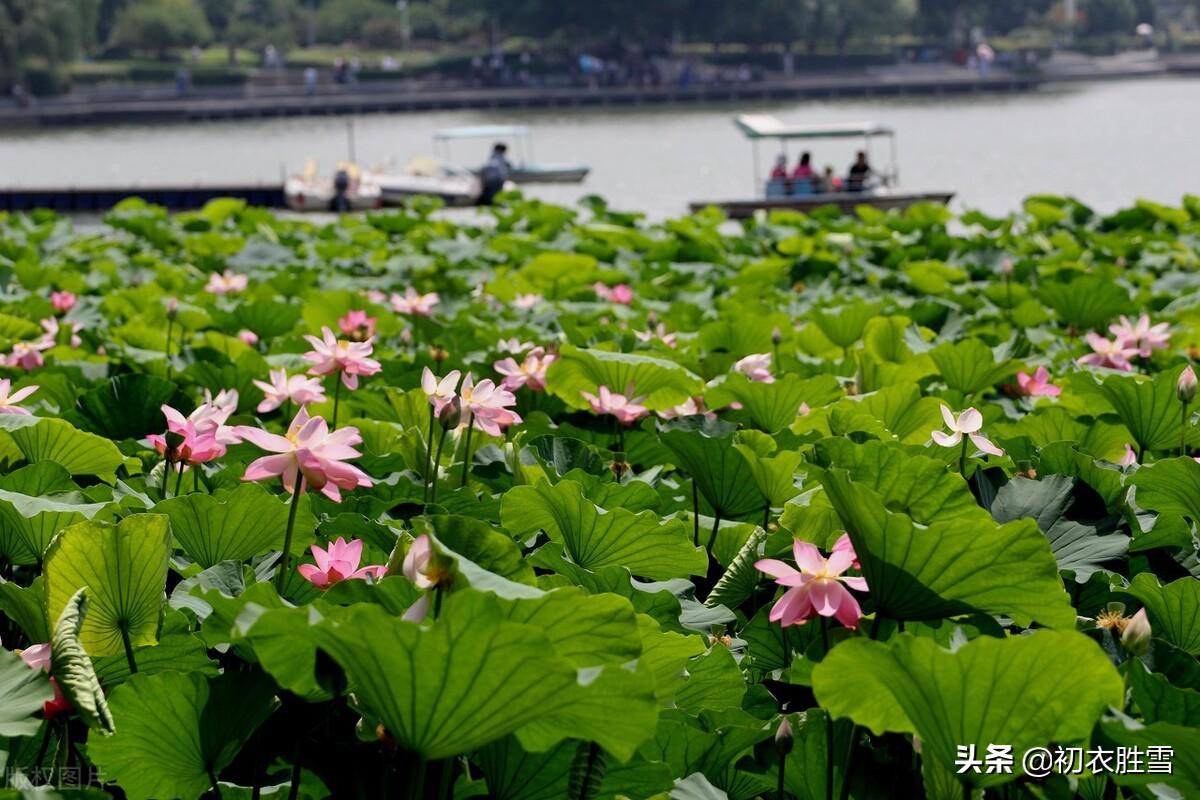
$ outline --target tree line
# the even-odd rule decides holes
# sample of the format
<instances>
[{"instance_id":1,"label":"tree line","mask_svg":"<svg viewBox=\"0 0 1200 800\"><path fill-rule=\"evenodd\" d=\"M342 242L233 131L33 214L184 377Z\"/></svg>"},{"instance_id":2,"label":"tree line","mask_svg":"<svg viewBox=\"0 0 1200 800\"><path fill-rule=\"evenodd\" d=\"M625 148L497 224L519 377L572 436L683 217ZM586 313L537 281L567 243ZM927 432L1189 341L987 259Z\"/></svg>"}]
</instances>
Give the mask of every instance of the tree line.
<instances>
[{"instance_id":1,"label":"tree line","mask_svg":"<svg viewBox=\"0 0 1200 800\"><path fill-rule=\"evenodd\" d=\"M282 50L316 44L351 45L379 49L398 48L412 41L493 43L515 37L578 46L614 39L655 47L681 42L740 43L750 46L843 51L851 44L902 34L951 43L975 27L996 35L1029 25L1046 25L1061 17L1063 0L739 0L605 0L601 2L563 2L559 0L147 0L0 0L0 79L17 80L31 66L53 69L84 56L131 55L164 58L181 48L221 43L231 50L272 46ZM1123 32L1154 17L1156 0L1076 0L1085 32Z\"/></svg>"}]
</instances>

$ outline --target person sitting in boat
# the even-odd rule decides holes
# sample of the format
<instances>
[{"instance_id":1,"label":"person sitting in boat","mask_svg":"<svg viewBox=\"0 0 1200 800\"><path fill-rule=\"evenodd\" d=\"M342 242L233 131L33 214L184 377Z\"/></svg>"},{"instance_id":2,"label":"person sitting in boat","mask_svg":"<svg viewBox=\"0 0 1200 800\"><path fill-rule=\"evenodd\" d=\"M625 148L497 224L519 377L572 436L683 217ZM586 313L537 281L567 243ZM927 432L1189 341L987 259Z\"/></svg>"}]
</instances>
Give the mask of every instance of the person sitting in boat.
<instances>
[{"instance_id":1,"label":"person sitting in boat","mask_svg":"<svg viewBox=\"0 0 1200 800\"><path fill-rule=\"evenodd\" d=\"M820 193L834 193L842 191L843 187L843 183L840 177L835 174L834 169L832 165L825 165L823 174L818 181L817 190Z\"/></svg>"},{"instance_id":2,"label":"person sitting in boat","mask_svg":"<svg viewBox=\"0 0 1200 800\"><path fill-rule=\"evenodd\" d=\"M789 185L786 155L780 154L777 158L773 169L770 174L766 189L766 197L785 197L789 192Z\"/></svg>"},{"instance_id":3,"label":"person sitting in boat","mask_svg":"<svg viewBox=\"0 0 1200 800\"><path fill-rule=\"evenodd\" d=\"M850 167L846 184L846 190L853 192L862 192L866 187L866 183L872 171L864 151L858 151L855 162Z\"/></svg>"},{"instance_id":4,"label":"person sitting in boat","mask_svg":"<svg viewBox=\"0 0 1200 800\"><path fill-rule=\"evenodd\" d=\"M501 142L494 145L491 155L481 170L480 175L482 192L478 202L482 205L490 205L509 179L513 167L506 157L507 145Z\"/></svg>"},{"instance_id":5,"label":"person sitting in boat","mask_svg":"<svg viewBox=\"0 0 1200 800\"><path fill-rule=\"evenodd\" d=\"M811 165L811 156L810 152L803 152L792 176L792 194L812 194L815 190L815 182L816 174Z\"/></svg>"}]
</instances>

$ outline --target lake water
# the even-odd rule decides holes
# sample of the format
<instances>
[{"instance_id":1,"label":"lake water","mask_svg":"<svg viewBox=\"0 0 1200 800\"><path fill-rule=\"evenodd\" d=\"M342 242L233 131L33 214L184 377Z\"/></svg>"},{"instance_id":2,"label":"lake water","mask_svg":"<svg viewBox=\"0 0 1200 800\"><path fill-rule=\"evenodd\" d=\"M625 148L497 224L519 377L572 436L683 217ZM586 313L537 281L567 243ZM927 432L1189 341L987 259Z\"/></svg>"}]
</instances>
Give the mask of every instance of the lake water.
<instances>
[{"instance_id":1,"label":"lake water","mask_svg":"<svg viewBox=\"0 0 1200 800\"><path fill-rule=\"evenodd\" d=\"M1200 192L1200 161L1195 150L1200 127L1200 79L1162 79L1056 86L1024 94L812 101L738 107L696 106L377 115L355 117L353 128L359 160L370 165L431 153L434 130L454 125L521 123L534 125L536 160L584 162L593 166L592 175L584 185L531 187L531 193L548 200L568 203L589 192L606 196L614 207L645 210L655 218L683 213L690 200L742 197L754 192L752 149L730 122L736 112L767 112L796 123L878 120L897 129L901 185L908 190L956 190L954 206L1002 213L1016 208L1023 197L1039 192L1070 193L1105 212L1143 197L1175 204L1185 192ZM346 117L298 117L164 126L120 126L38 131L0 131L0 181L8 185L36 186L278 181L284 168L296 170L311 156L327 167L348 153ZM846 170L858 141L812 142L814 163ZM484 160L489 142L454 142L451 153L455 160L471 166ZM763 143L763 168L771 158L773 144Z\"/></svg>"}]
</instances>

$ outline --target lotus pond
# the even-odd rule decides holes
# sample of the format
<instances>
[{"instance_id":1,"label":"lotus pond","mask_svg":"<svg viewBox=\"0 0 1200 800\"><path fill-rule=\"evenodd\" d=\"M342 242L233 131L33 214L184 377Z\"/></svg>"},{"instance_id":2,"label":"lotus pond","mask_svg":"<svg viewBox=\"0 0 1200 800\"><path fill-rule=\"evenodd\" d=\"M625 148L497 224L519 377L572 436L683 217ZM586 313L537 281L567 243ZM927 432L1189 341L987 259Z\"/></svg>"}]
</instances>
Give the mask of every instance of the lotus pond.
<instances>
[{"instance_id":1,"label":"lotus pond","mask_svg":"<svg viewBox=\"0 0 1200 800\"><path fill-rule=\"evenodd\" d=\"M482 218L449 220L429 205L318 224L222 201L180 216L128 201L87 231L49 213L0 218L0 763L9 796L168 798L841 798L1139 798L1200 796L1200 429L1192 360L1200 347L1200 197L1173 208L1142 202L1106 217L1069 198L1036 197L1005 219L926 206L899 213L772 214L735 228L711 211L654 225L593 198L570 210L511 195Z\"/></svg>"}]
</instances>

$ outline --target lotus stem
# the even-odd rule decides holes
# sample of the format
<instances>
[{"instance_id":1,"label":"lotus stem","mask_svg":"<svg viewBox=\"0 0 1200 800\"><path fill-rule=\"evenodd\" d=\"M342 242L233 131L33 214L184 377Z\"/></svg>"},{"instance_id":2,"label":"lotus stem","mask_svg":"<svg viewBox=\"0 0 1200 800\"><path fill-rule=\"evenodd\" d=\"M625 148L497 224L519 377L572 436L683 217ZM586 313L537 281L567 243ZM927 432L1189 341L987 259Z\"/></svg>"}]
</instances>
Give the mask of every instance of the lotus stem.
<instances>
[{"instance_id":1,"label":"lotus stem","mask_svg":"<svg viewBox=\"0 0 1200 800\"><path fill-rule=\"evenodd\" d=\"M777 784L777 794L778 800L785 800L785 771L787 754L780 752L779 755Z\"/></svg>"},{"instance_id":2,"label":"lotus stem","mask_svg":"<svg viewBox=\"0 0 1200 800\"><path fill-rule=\"evenodd\" d=\"M167 380L171 380L171 342L173 326L173 320L169 316L166 334L166 342L164 350L165 364L165 372Z\"/></svg>"},{"instance_id":3,"label":"lotus stem","mask_svg":"<svg viewBox=\"0 0 1200 800\"><path fill-rule=\"evenodd\" d=\"M460 487L466 487L470 467L471 453L471 438L472 440L474 413L468 415L467 431L465 445L465 449Z\"/></svg>"},{"instance_id":4,"label":"lotus stem","mask_svg":"<svg viewBox=\"0 0 1200 800\"><path fill-rule=\"evenodd\" d=\"M119 626L122 642L127 661L131 675L139 673L134 654L127 623L122 622Z\"/></svg>"},{"instance_id":5,"label":"lotus stem","mask_svg":"<svg viewBox=\"0 0 1200 800\"><path fill-rule=\"evenodd\" d=\"M182 480L185 467L184 462L179 462L174 491L174 496L179 496L181 488Z\"/></svg>"},{"instance_id":6,"label":"lotus stem","mask_svg":"<svg viewBox=\"0 0 1200 800\"><path fill-rule=\"evenodd\" d=\"M423 501L428 503L430 477L433 457L433 448L434 428L435 420L433 403L429 406L429 428L427 444L426 465L425 467Z\"/></svg>"},{"instance_id":7,"label":"lotus stem","mask_svg":"<svg viewBox=\"0 0 1200 800\"><path fill-rule=\"evenodd\" d=\"M293 539L294 529L300 498L302 494L304 482L302 475L297 475L294 489L292 494L280 563L277 568L275 583L277 592L282 596L290 558L290 551Z\"/></svg>"},{"instance_id":8,"label":"lotus stem","mask_svg":"<svg viewBox=\"0 0 1200 800\"><path fill-rule=\"evenodd\" d=\"M715 513L713 524L706 548L711 554L717 535L721 518L719 513Z\"/></svg>"},{"instance_id":9,"label":"lotus stem","mask_svg":"<svg viewBox=\"0 0 1200 800\"><path fill-rule=\"evenodd\" d=\"M166 499L168 495L168 483L171 469L169 456L172 454L169 448L163 461L162 499Z\"/></svg>"},{"instance_id":10,"label":"lotus stem","mask_svg":"<svg viewBox=\"0 0 1200 800\"><path fill-rule=\"evenodd\" d=\"M443 760L441 763L441 773L438 792L438 800L447 800L451 795L451 789L453 782L453 777L456 770L456 759L452 757Z\"/></svg>"},{"instance_id":11,"label":"lotus stem","mask_svg":"<svg viewBox=\"0 0 1200 800\"><path fill-rule=\"evenodd\" d=\"M218 800L220 800L222 796L217 776L211 765L208 768L208 775L210 779L213 793L213 796Z\"/></svg>"},{"instance_id":12,"label":"lotus stem","mask_svg":"<svg viewBox=\"0 0 1200 800\"><path fill-rule=\"evenodd\" d=\"M700 537L699 506L699 499L698 486L693 476L692 483L693 513L694 531L694 545L699 547Z\"/></svg>"},{"instance_id":13,"label":"lotus stem","mask_svg":"<svg viewBox=\"0 0 1200 800\"><path fill-rule=\"evenodd\" d=\"M448 430L444 428L439 439L431 477L431 490L430 503L436 503L441 460L444 444Z\"/></svg>"},{"instance_id":14,"label":"lotus stem","mask_svg":"<svg viewBox=\"0 0 1200 800\"><path fill-rule=\"evenodd\" d=\"M1186 440L1189 412L1188 403L1182 402L1181 423L1180 446L1179 456L1183 458L1186 454Z\"/></svg>"},{"instance_id":15,"label":"lotus stem","mask_svg":"<svg viewBox=\"0 0 1200 800\"><path fill-rule=\"evenodd\" d=\"M342 382L339 375L338 378L335 382L333 414L332 415L331 428L336 429L338 418L340 395Z\"/></svg>"},{"instance_id":16,"label":"lotus stem","mask_svg":"<svg viewBox=\"0 0 1200 800\"><path fill-rule=\"evenodd\" d=\"M967 480L966 471L967 452L968 442L968 437L963 434L960 452L959 463L959 471L964 480Z\"/></svg>"}]
</instances>

